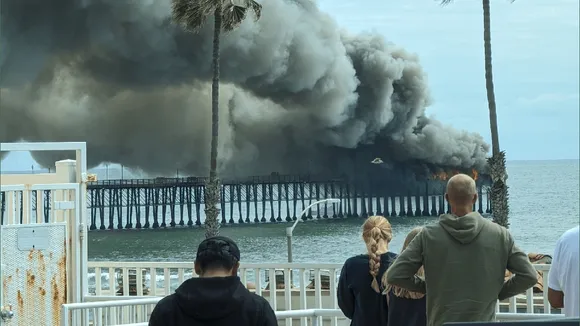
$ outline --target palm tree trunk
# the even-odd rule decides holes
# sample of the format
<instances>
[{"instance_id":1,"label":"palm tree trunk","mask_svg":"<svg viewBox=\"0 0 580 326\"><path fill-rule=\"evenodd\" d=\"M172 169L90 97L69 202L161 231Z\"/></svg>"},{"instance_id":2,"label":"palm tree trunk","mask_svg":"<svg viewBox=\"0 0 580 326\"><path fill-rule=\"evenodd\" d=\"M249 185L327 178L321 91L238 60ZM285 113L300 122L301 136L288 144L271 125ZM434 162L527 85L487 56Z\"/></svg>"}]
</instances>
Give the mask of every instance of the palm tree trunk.
<instances>
[{"instance_id":1,"label":"palm tree trunk","mask_svg":"<svg viewBox=\"0 0 580 326\"><path fill-rule=\"evenodd\" d=\"M509 226L508 219L509 212L508 193L508 188L506 182L505 152L500 150L494 89L492 67L491 37L490 8L490 0L482 0L483 4L484 30L485 71L486 87L489 111L492 143L492 156L488 161L492 180L491 197L491 205L494 222L495 222L507 228Z\"/></svg>"},{"instance_id":2,"label":"palm tree trunk","mask_svg":"<svg viewBox=\"0 0 580 326\"><path fill-rule=\"evenodd\" d=\"M214 27L213 50L212 66L213 70L212 91L212 134L211 141L210 164L209 178L205 188L205 225L206 229L205 234L206 238L219 235L219 229L220 225L218 220L220 211L219 205L220 201L220 183L217 174L217 152L219 129L219 86L220 68L219 64L220 58L220 38L222 23L222 9L221 4L217 4L214 14Z\"/></svg>"},{"instance_id":3,"label":"palm tree trunk","mask_svg":"<svg viewBox=\"0 0 580 326\"><path fill-rule=\"evenodd\" d=\"M493 79L492 62L491 39L490 6L490 0L483 0L484 30L484 40L485 62L485 71L486 87L489 111L492 142L492 152L493 156L497 155L500 152L497 119L495 97Z\"/></svg>"}]
</instances>

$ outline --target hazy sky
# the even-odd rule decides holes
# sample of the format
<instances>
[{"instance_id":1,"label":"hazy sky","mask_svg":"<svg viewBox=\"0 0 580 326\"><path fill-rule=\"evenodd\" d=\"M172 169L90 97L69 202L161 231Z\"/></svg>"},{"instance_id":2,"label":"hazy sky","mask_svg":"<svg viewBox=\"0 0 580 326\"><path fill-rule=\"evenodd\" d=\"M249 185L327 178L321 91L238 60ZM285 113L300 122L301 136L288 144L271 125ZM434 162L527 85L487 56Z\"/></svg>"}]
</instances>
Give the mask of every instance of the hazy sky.
<instances>
[{"instance_id":1,"label":"hazy sky","mask_svg":"<svg viewBox=\"0 0 580 326\"><path fill-rule=\"evenodd\" d=\"M506 150L510 160L562 159L579 158L579 0L521 0L515 2L492 0L492 44L494 75L501 147ZM363 0L351 1L323 0L318 2L324 11L330 13L342 27L352 32L374 31L383 35L390 41L418 54L429 79L434 102L427 113L455 127L479 132L489 141L490 137L488 112L484 79L482 10L480 1L457 0L454 4L444 7L431 0ZM28 155L12 155L1 163L4 170L28 170L33 163Z\"/></svg>"},{"instance_id":2,"label":"hazy sky","mask_svg":"<svg viewBox=\"0 0 580 326\"><path fill-rule=\"evenodd\" d=\"M506 0L491 0L493 67L501 148L506 150L509 160L579 158L579 0L522 0L512 3ZM376 31L389 40L419 55L428 76L435 104L427 112L458 128L469 129L480 133L490 142L489 119L485 89L483 43L483 22L481 1L456 0L453 4L443 7L433 0L369 0L347 1L325 0L319 2L322 8L336 18L341 26L352 32Z\"/></svg>"}]
</instances>

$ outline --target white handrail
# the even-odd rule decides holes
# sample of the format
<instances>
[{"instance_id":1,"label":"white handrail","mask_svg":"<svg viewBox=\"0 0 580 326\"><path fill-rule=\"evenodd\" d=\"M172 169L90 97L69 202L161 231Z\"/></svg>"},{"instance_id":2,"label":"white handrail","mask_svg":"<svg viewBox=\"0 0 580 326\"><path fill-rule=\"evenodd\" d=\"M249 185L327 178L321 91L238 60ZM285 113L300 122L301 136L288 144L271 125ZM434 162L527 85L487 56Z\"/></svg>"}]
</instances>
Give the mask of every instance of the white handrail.
<instances>
[{"instance_id":1,"label":"white handrail","mask_svg":"<svg viewBox=\"0 0 580 326\"><path fill-rule=\"evenodd\" d=\"M536 314L532 313L496 313L496 320L503 321L513 321L536 320L553 320L566 318L564 314L550 314L540 313Z\"/></svg>"},{"instance_id":2,"label":"white handrail","mask_svg":"<svg viewBox=\"0 0 580 326\"><path fill-rule=\"evenodd\" d=\"M164 297L150 297L152 298L136 299L120 300L100 301L77 303L62 304L64 309L71 310L89 309L100 308L104 308L126 306L137 305L156 304Z\"/></svg>"},{"instance_id":3,"label":"white handrail","mask_svg":"<svg viewBox=\"0 0 580 326\"><path fill-rule=\"evenodd\" d=\"M119 307L143 306L156 304L163 298L159 297L151 297L153 298L123 300L78 303L64 304L62 308L63 313L61 326L69 326L69 321L71 317L70 312L77 310L86 312L91 309ZM321 317L331 318L335 317L346 318L340 309L305 309L301 310L275 311L278 320L286 319L311 318L313 326L320 325ZM566 318L563 314L544 314L522 313L496 313L496 320L507 321L530 320L553 320ZM116 326L148 326L145 321L140 323L126 324L120 324Z\"/></svg>"},{"instance_id":4,"label":"white handrail","mask_svg":"<svg viewBox=\"0 0 580 326\"><path fill-rule=\"evenodd\" d=\"M118 269L127 268L157 268L161 269L166 268L173 268L194 269L194 263L181 261L169 262L141 261L136 262L126 261L89 261L89 268L114 268ZM240 268L252 269L275 268L279 269L292 268L319 269L325 269L342 268L343 264L341 263L319 263L311 262L309 263L240 263Z\"/></svg>"},{"instance_id":5,"label":"white handrail","mask_svg":"<svg viewBox=\"0 0 580 326\"><path fill-rule=\"evenodd\" d=\"M109 314L111 313L110 308L119 308L144 307L156 305L163 297L153 297L149 298L121 300L100 301L76 303L63 304L61 308L61 326L68 326L72 325L79 326L88 326L88 317L87 313L93 311L93 318L96 318L95 314L97 309L105 309ZM81 312L81 316L74 316L70 314L75 311ZM98 326L97 325L93 320L93 326ZM79 321L84 319L84 322Z\"/></svg>"},{"instance_id":6,"label":"white handrail","mask_svg":"<svg viewBox=\"0 0 580 326\"><path fill-rule=\"evenodd\" d=\"M300 310L278 311L275 312L277 319L295 318L310 317L345 317L340 309L306 309L304 310Z\"/></svg>"}]
</instances>

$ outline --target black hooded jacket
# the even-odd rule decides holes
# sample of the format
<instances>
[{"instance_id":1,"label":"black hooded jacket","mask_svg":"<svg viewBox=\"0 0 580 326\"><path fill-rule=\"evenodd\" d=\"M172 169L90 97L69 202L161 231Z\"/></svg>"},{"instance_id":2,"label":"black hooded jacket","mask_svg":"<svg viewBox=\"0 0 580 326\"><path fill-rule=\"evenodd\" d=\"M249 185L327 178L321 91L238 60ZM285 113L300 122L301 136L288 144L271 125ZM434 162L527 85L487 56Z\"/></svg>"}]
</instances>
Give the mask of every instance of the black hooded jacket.
<instances>
[{"instance_id":1,"label":"black hooded jacket","mask_svg":"<svg viewBox=\"0 0 580 326\"><path fill-rule=\"evenodd\" d=\"M175 293L164 298L156 305L150 317L149 326L274 326L278 325L275 314L268 302L262 297L252 293L243 285L237 276L229 277L201 278L189 279L179 286Z\"/></svg>"},{"instance_id":2,"label":"black hooded jacket","mask_svg":"<svg viewBox=\"0 0 580 326\"><path fill-rule=\"evenodd\" d=\"M388 313L387 300L385 295L376 292L371 288L372 277L369 271L369 255L359 255L347 259L341 271L337 292L338 305L347 318L351 319L351 326L387 326L388 320ZM380 255L380 266L378 276L378 282L381 283L381 276L393 262L397 257L396 253L388 252Z\"/></svg>"}]
</instances>

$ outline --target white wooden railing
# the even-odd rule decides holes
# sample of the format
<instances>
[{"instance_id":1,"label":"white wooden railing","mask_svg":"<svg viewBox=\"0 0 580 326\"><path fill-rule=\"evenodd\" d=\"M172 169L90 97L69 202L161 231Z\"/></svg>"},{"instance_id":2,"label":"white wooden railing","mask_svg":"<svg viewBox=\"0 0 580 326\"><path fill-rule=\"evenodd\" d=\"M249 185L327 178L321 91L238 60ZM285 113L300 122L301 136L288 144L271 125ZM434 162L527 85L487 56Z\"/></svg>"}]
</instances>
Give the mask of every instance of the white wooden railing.
<instances>
[{"instance_id":1,"label":"white wooden railing","mask_svg":"<svg viewBox=\"0 0 580 326\"><path fill-rule=\"evenodd\" d=\"M337 308L336 292L337 282L337 276L342 266L341 264L289 264L244 264L240 267L239 274L242 281L251 290L267 299L275 310L290 310L316 308ZM163 296L173 293L178 286L188 278L196 276L193 267L193 262L89 262L89 289L94 297L86 299L93 301L103 297L107 299L117 295L128 296L132 295L141 296L149 295L156 296ZM269 280L278 279L278 289L270 291ZM131 288L120 284L132 284ZM321 279L326 283L320 287ZM138 283L134 280L143 280Z\"/></svg>"},{"instance_id":2,"label":"white wooden railing","mask_svg":"<svg viewBox=\"0 0 580 326\"><path fill-rule=\"evenodd\" d=\"M276 311L280 311L304 309L338 309L336 290L338 278L342 264L296 264L281 263L283 264L244 264L240 266L239 275L242 281L248 288L256 293L265 297ZM90 296L85 298L85 301L115 300L122 297L163 296L171 294L182 282L191 277L196 277L193 267L193 263L187 262L96 262L89 262L89 284ZM497 312L522 313L560 313L551 309L547 296L547 286L544 286L544 292L535 294L531 288L526 293L498 303ZM535 268L543 274L543 279L547 281L550 265L534 264ZM277 287L276 291L270 291L270 280L277 279Z\"/></svg>"},{"instance_id":3,"label":"white wooden railing","mask_svg":"<svg viewBox=\"0 0 580 326\"><path fill-rule=\"evenodd\" d=\"M162 297L153 297L142 299L134 299L66 304L62 306L62 319L61 326L81 325L102 326L147 326L149 317L155 305ZM277 319L281 322L283 321L285 326L291 326L296 325L305 326L309 325L318 326L328 325L337 326L347 325L351 322L347 320L339 309L304 309L302 310L276 311ZM496 321L550 320L561 319L565 316L560 314L503 313L502 313L496 313ZM78 323L82 316L88 316L90 321L83 323Z\"/></svg>"},{"instance_id":4,"label":"white wooden railing","mask_svg":"<svg viewBox=\"0 0 580 326\"><path fill-rule=\"evenodd\" d=\"M163 297L151 297L149 298L105 301L77 303L63 304L61 312L61 326L97 326L124 325L128 323L146 323L158 301Z\"/></svg>"}]
</instances>

